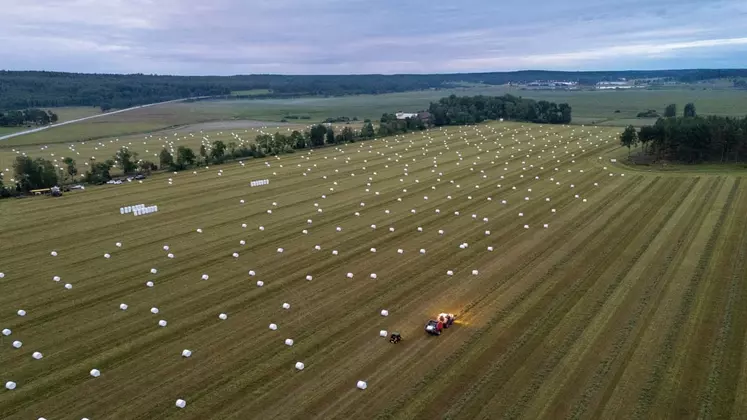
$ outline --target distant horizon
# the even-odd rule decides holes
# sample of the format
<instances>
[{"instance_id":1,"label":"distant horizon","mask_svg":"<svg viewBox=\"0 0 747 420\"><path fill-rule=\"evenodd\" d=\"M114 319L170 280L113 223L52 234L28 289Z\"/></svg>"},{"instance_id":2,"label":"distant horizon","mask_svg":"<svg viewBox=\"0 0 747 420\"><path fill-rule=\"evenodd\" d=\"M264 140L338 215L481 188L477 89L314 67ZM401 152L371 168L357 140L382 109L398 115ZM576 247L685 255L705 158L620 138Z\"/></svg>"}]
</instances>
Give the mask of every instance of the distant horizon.
<instances>
[{"instance_id":1,"label":"distant horizon","mask_svg":"<svg viewBox=\"0 0 747 420\"><path fill-rule=\"evenodd\" d=\"M91 72L56 70L0 69L0 72L56 73L63 73L83 75L108 75L131 76L139 75L148 76L198 77L230 77L253 76L280 76L303 77L332 76L432 76L445 75L443 76L486 74L504 74L537 72L560 73L629 73L652 72L665 72L672 71L676 72L691 71L747 70L747 67L701 67L699 68L665 68L643 69L593 70L571 70L537 69L502 70L490 71L456 72L412 73L331 73L308 74L278 73L254 73L232 74L180 74L136 72L132 73L100 72Z\"/></svg>"}]
</instances>

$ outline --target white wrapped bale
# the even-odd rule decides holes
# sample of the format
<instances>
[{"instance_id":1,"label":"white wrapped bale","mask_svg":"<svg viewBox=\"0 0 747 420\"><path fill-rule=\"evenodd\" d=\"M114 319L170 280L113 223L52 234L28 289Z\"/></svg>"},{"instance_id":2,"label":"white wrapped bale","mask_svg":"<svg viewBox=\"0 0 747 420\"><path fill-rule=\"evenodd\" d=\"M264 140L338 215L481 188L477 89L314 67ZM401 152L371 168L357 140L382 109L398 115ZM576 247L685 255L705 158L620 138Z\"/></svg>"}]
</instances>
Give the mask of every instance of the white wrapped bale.
<instances>
[{"instance_id":1,"label":"white wrapped bale","mask_svg":"<svg viewBox=\"0 0 747 420\"><path fill-rule=\"evenodd\" d=\"M249 270L248 275L251 276L255 276L256 274L254 270Z\"/></svg>"},{"instance_id":2,"label":"white wrapped bale","mask_svg":"<svg viewBox=\"0 0 747 420\"><path fill-rule=\"evenodd\" d=\"M55 275L54 277L53 275L53 281L58 282L62 279L60 277Z\"/></svg>"},{"instance_id":3,"label":"white wrapped bale","mask_svg":"<svg viewBox=\"0 0 747 420\"><path fill-rule=\"evenodd\" d=\"M72 288L72 284L68 284L70 283L66 284L65 284L64 288L68 290L71 290Z\"/></svg>"},{"instance_id":4,"label":"white wrapped bale","mask_svg":"<svg viewBox=\"0 0 747 420\"><path fill-rule=\"evenodd\" d=\"M479 271L477 270L472 270L472 275L478 275L479 273Z\"/></svg>"},{"instance_id":5,"label":"white wrapped bale","mask_svg":"<svg viewBox=\"0 0 747 420\"><path fill-rule=\"evenodd\" d=\"M269 329L273 330L273 331L278 329L278 326L276 324L272 323L270 324L269 325Z\"/></svg>"},{"instance_id":6,"label":"white wrapped bale","mask_svg":"<svg viewBox=\"0 0 747 420\"><path fill-rule=\"evenodd\" d=\"M294 342L295 341L289 338L284 341L285 345L289 346L293 346Z\"/></svg>"},{"instance_id":7,"label":"white wrapped bale","mask_svg":"<svg viewBox=\"0 0 747 420\"><path fill-rule=\"evenodd\" d=\"M282 306L282 308L287 310L290 309L291 305L288 303L283 303Z\"/></svg>"},{"instance_id":8,"label":"white wrapped bale","mask_svg":"<svg viewBox=\"0 0 747 420\"><path fill-rule=\"evenodd\" d=\"M227 318L227 314L223 313L219 314L219 319L224 320L228 319Z\"/></svg>"},{"instance_id":9,"label":"white wrapped bale","mask_svg":"<svg viewBox=\"0 0 747 420\"><path fill-rule=\"evenodd\" d=\"M6 328L2 330L2 335L5 336L10 336L12 333L13 332L9 329Z\"/></svg>"},{"instance_id":10,"label":"white wrapped bale","mask_svg":"<svg viewBox=\"0 0 747 420\"><path fill-rule=\"evenodd\" d=\"M7 381L5 385L6 389L10 390L14 390L15 389L17 385L16 383L12 381Z\"/></svg>"},{"instance_id":11,"label":"white wrapped bale","mask_svg":"<svg viewBox=\"0 0 747 420\"><path fill-rule=\"evenodd\" d=\"M17 315L23 317L27 315L26 311L21 309L17 311Z\"/></svg>"},{"instance_id":12,"label":"white wrapped bale","mask_svg":"<svg viewBox=\"0 0 747 420\"><path fill-rule=\"evenodd\" d=\"M152 307L150 311L153 314L157 314L159 313L159 309L156 307Z\"/></svg>"},{"instance_id":13,"label":"white wrapped bale","mask_svg":"<svg viewBox=\"0 0 747 420\"><path fill-rule=\"evenodd\" d=\"M15 340L12 344L13 347L17 349L21 348L23 344L21 341Z\"/></svg>"},{"instance_id":14,"label":"white wrapped bale","mask_svg":"<svg viewBox=\"0 0 747 420\"><path fill-rule=\"evenodd\" d=\"M451 270L447 270L447 273L445 273L449 276L453 276L454 272Z\"/></svg>"},{"instance_id":15,"label":"white wrapped bale","mask_svg":"<svg viewBox=\"0 0 747 420\"><path fill-rule=\"evenodd\" d=\"M298 362L295 364L295 368L298 370L303 370L305 366L304 363L300 362Z\"/></svg>"},{"instance_id":16,"label":"white wrapped bale","mask_svg":"<svg viewBox=\"0 0 747 420\"><path fill-rule=\"evenodd\" d=\"M184 349L181 354L182 357L187 358L191 357L192 353L192 351L187 349Z\"/></svg>"},{"instance_id":17,"label":"white wrapped bale","mask_svg":"<svg viewBox=\"0 0 747 420\"><path fill-rule=\"evenodd\" d=\"M350 279L352 279L354 275L352 275L354 274L350 272L346 274L346 277Z\"/></svg>"},{"instance_id":18,"label":"white wrapped bale","mask_svg":"<svg viewBox=\"0 0 747 420\"><path fill-rule=\"evenodd\" d=\"M157 269L155 268L153 268L149 271L153 274L157 274Z\"/></svg>"},{"instance_id":19,"label":"white wrapped bale","mask_svg":"<svg viewBox=\"0 0 747 420\"><path fill-rule=\"evenodd\" d=\"M101 374L101 372L97 369L93 369L89 372L91 376L96 378L100 376Z\"/></svg>"},{"instance_id":20,"label":"white wrapped bale","mask_svg":"<svg viewBox=\"0 0 747 420\"><path fill-rule=\"evenodd\" d=\"M382 337L386 337L388 336L388 332L385 330L380 330L379 334L381 338Z\"/></svg>"},{"instance_id":21,"label":"white wrapped bale","mask_svg":"<svg viewBox=\"0 0 747 420\"><path fill-rule=\"evenodd\" d=\"M167 321L165 320L160 320L158 323L159 326L162 327L166 327L167 325Z\"/></svg>"},{"instance_id":22,"label":"white wrapped bale","mask_svg":"<svg viewBox=\"0 0 747 420\"><path fill-rule=\"evenodd\" d=\"M43 354L40 352L34 352L32 355L32 356L35 360L39 360L43 358Z\"/></svg>"},{"instance_id":23,"label":"white wrapped bale","mask_svg":"<svg viewBox=\"0 0 747 420\"><path fill-rule=\"evenodd\" d=\"M154 285L155 284L151 281L147 281L149 282L146 282L146 286L149 287L151 287L151 289Z\"/></svg>"},{"instance_id":24,"label":"white wrapped bale","mask_svg":"<svg viewBox=\"0 0 747 420\"><path fill-rule=\"evenodd\" d=\"M367 384L365 381L359 380L356 385L358 389L364 390L367 388Z\"/></svg>"},{"instance_id":25,"label":"white wrapped bale","mask_svg":"<svg viewBox=\"0 0 747 420\"><path fill-rule=\"evenodd\" d=\"M177 399L175 404L177 408L182 408L182 409L186 407L186 401L182 399Z\"/></svg>"},{"instance_id":26,"label":"white wrapped bale","mask_svg":"<svg viewBox=\"0 0 747 420\"><path fill-rule=\"evenodd\" d=\"M310 275L308 275L304 278L308 281L312 281L313 277Z\"/></svg>"},{"instance_id":27,"label":"white wrapped bale","mask_svg":"<svg viewBox=\"0 0 747 420\"><path fill-rule=\"evenodd\" d=\"M377 274L375 273L371 273L370 276L371 279L377 279Z\"/></svg>"},{"instance_id":28,"label":"white wrapped bale","mask_svg":"<svg viewBox=\"0 0 747 420\"><path fill-rule=\"evenodd\" d=\"M385 317L389 315L389 311L385 309L384 309L382 310L381 310L380 314Z\"/></svg>"},{"instance_id":29,"label":"white wrapped bale","mask_svg":"<svg viewBox=\"0 0 747 420\"><path fill-rule=\"evenodd\" d=\"M256 283L258 287L262 287L264 286L264 282L262 281L257 281L257 283Z\"/></svg>"},{"instance_id":30,"label":"white wrapped bale","mask_svg":"<svg viewBox=\"0 0 747 420\"><path fill-rule=\"evenodd\" d=\"M209 279L209 275L207 274L202 274L201 278L203 279L201 280L207 280Z\"/></svg>"}]
</instances>

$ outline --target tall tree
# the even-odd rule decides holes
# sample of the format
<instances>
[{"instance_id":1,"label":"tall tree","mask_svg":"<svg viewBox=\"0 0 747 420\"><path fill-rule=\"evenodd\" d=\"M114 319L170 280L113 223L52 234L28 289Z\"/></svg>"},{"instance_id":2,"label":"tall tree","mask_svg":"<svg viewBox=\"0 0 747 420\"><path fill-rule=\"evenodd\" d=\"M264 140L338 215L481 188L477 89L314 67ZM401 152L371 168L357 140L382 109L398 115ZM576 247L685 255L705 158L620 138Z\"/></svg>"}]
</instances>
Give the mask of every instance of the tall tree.
<instances>
[{"instance_id":1,"label":"tall tree","mask_svg":"<svg viewBox=\"0 0 747 420\"><path fill-rule=\"evenodd\" d=\"M172 155L169 151L169 150L164 147L161 151L159 155L159 162L162 169L165 169L173 166L174 162L173 156Z\"/></svg>"},{"instance_id":2,"label":"tall tree","mask_svg":"<svg viewBox=\"0 0 747 420\"><path fill-rule=\"evenodd\" d=\"M295 130L290 134L290 139L292 143L294 148L298 149L302 149L306 147L306 142L304 136L299 131Z\"/></svg>"},{"instance_id":3,"label":"tall tree","mask_svg":"<svg viewBox=\"0 0 747 420\"><path fill-rule=\"evenodd\" d=\"M630 154L631 147L633 147L637 144L638 140L638 136L635 129L632 125L628 125L620 136L620 141L622 146L629 148L629 158Z\"/></svg>"},{"instance_id":4,"label":"tall tree","mask_svg":"<svg viewBox=\"0 0 747 420\"><path fill-rule=\"evenodd\" d=\"M313 147L319 147L324 145L324 142L327 131L327 129L323 124L319 124L312 127L310 131L310 142Z\"/></svg>"},{"instance_id":5,"label":"tall tree","mask_svg":"<svg viewBox=\"0 0 747 420\"><path fill-rule=\"evenodd\" d=\"M695 106L693 103L689 103L685 106L683 115L687 118L691 118L696 116L696 111Z\"/></svg>"},{"instance_id":6,"label":"tall tree","mask_svg":"<svg viewBox=\"0 0 747 420\"><path fill-rule=\"evenodd\" d=\"M332 127L328 127L326 131L326 143L329 144L334 144L335 142L335 135L334 131Z\"/></svg>"},{"instance_id":7,"label":"tall tree","mask_svg":"<svg viewBox=\"0 0 747 420\"><path fill-rule=\"evenodd\" d=\"M210 154L214 162L219 163L223 161L225 155L226 147L225 143L219 140L213 142Z\"/></svg>"},{"instance_id":8,"label":"tall tree","mask_svg":"<svg viewBox=\"0 0 747 420\"><path fill-rule=\"evenodd\" d=\"M121 147L115 155L114 161L120 166L124 174L128 174L137 171L137 162L136 160L137 156L137 152L130 152L127 147Z\"/></svg>"},{"instance_id":9,"label":"tall tree","mask_svg":"<svg viewBox=\"0 0 747 420\"><path fill-rule=\"evenodd\" d=\"M191 148L184 146L178 146L177 151L176 165L177 169L185 169L190 166L194 165L197 157Z\"/></svg>"},{"instance_id":10,"label":"tall tree","mask_svg":"<svg viewBox=\"0 0 747 420\"><path fill-rule=\"evenodd\" d=\"M671 118L676 117L677 113L677 109L676 104L670 104L666 106L664 113L664 117L669 118Z\"/></svg>"},{"instance_id":11,"label":"tall tree","mask_svg":"<svg viewBox=\"0 0 747 420\"><path fill-rule=\"evenodd\" d=\"M17 156L13 166L14 172L14 177L21 191L29 191L34 189L47 188L58 185L58 171L51 161L41 158L32 159L27 156Z\"/></svg>"},{"instance_id":12,"label":"tall tree","mask_svg":"<svg viewBox=\"0 0 747 420\"><path fill-rule=\"evenodd\" d=\"M103 184L111 179L110 171L113 166L115 162L111 159L103 162L92 162L87 173L84 178L87 183L94 184Z\"/></svg>"},{"instance_id":13,"label":"tall tree","mask_svg":"<svg viewBox=\"0 0 747 420\"><path fill-rule=\"evenodd\" d=\"M73 182L76 176L78 172L75 160L70 157L64 157L63 162L66 166L65 170L70 177Z\"/></svg>"},{"instance_id":14,"label":"tall tree","mask_svg":"<svg viewBox=\"0 0 747 420\"><path fill-rule=\"evenodd\" d=\"M367 120L364 124L361 131L361 137L365 139L369 139L374 137L375 135L375 130L370 120Z\"/></svg>"}]
</instances>

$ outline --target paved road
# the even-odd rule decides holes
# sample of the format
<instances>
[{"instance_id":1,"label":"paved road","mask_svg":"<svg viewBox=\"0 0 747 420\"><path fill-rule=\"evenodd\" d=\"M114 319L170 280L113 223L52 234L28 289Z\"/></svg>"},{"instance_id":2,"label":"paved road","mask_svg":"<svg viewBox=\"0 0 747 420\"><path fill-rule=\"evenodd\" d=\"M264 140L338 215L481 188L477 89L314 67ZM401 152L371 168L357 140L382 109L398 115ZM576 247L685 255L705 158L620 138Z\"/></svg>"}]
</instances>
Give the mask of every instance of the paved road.
<instances>
[{"instance_id":1,"label":"paved road","mask_svg":"<svg viewBox=\"0 0 747 420\"><path fill-rule=\"evenodd\" d=\"M77 119L54 124L18 132L3 136L0 136L0 141L19 136L34 133L52 128L66 125L92 119L115 114L148 107L170 103L183 101L189 99L203 99L209 97L199 97L195 98L187 98L174 100L142 105L124 109L114 111Z\"/></svg>"}]
</instances>

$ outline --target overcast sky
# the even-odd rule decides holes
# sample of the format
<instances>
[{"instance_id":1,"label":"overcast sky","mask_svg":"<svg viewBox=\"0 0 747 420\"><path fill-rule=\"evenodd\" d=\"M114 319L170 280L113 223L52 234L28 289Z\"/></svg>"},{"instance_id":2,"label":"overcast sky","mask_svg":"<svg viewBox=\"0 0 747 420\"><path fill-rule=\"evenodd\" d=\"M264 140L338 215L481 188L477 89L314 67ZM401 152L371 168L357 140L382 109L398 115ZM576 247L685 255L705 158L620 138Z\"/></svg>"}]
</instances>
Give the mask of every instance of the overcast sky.
<instances>
[{"instance_id":1,"label":"overcast sky","mask_svg":"<svg viewBox=\"0 0 747 420\"><path fill-rule=\"evenodd\" d=\"M474 0L413 2L384 0L53 0L7 0L0 13L0 69L120 73L147 73L197 75L218 75L264 73L297 74L392 73L441 73L535 69L586 70L747 67L747 0L548 0L522 1Z\"/></svg>"}]
</instances>

